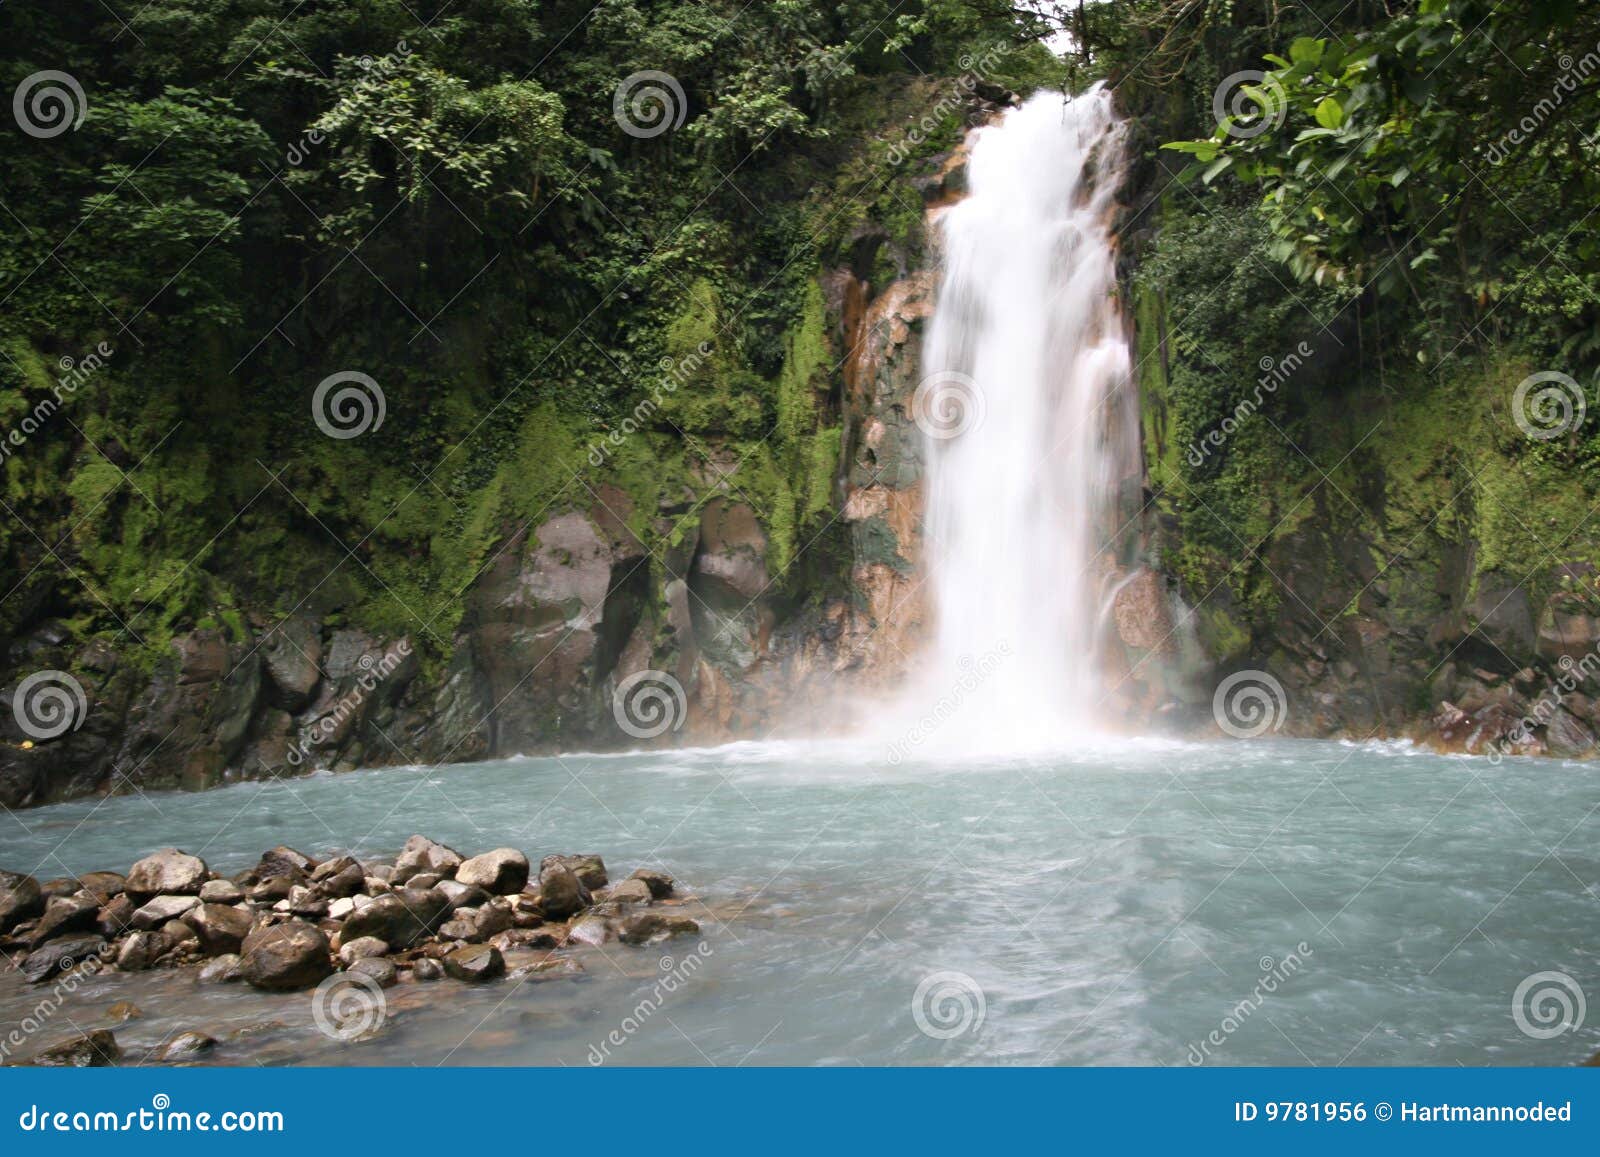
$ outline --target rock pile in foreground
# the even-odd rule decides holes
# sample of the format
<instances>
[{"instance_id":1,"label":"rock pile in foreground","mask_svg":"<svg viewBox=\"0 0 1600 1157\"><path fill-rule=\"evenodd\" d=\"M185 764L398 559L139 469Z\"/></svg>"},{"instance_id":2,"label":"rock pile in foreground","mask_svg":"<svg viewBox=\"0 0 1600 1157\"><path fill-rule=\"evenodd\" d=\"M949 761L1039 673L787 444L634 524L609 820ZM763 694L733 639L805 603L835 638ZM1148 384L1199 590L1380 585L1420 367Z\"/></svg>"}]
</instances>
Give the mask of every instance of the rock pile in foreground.
<instances>
[{"instance_id":1,"label":"rock pile in foreground","mask_svg":"<svg viewBox=\"0 0 1600 1157\"><path fill-rule=\"evenodd\" d=\"M450 976L466 982L485 982L507 974L506 953L608 943L642 944L700 930L698 924L678 910L671 876L644 868L613 885L599 855L549 855L535 868L521 851L501 847L470 858L421 835L414 835L391 864L336 854L319 861L288 847L273 847L252 869L222 878L196 856L171 848L143 858L124 875L108 871L40 882L29 876L0 871L0 945L24 955L19 968L29 982L44 983L92 957L100 968L127 972L198 965L202 981L243 981L262 990L285 991L309 988L340 969L383 986ZM545 958L520 971L558 967Z\"/></svg>"}]
</instances>

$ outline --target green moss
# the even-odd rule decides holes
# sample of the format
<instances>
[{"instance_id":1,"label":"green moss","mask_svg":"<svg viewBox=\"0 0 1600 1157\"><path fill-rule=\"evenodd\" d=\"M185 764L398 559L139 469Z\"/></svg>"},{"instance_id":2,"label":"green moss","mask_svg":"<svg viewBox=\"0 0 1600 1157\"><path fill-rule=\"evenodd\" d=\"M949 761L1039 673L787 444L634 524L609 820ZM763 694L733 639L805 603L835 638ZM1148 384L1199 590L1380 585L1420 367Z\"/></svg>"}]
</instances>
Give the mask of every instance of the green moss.
<instances>
[{"instance_id":1,"label":"green moss","mask_svg":"<svg viewBox=\"0 0 1600 1157\"><path fill-rule=\"evenodd\" d=\"M820 285L813 281L808 286L800 319L786 334L785 357L777 385L777 415L776 438L781 447L798 449L815 424L815 392L820 387L825 388L828 363L828 349L824 301Z\"/></svg>"},{"instance_id":2,"label":"green moss","mask_svg":"<svg viewBox=\"0 0 1600 1157\"><path fill-rule=\"evenodd\" d=\"M1141 425L1146 463L1152 485L1159 488L1171 486L1182 476L1180 449L1169 435L1170 385L1161 338L1167 326L1160 291L1147 283L1138 283L1133 293L1137 375L1141 407Z\"/></svg>"},{"instance_id":3,"label":"green moss","mask_svg":"<svg viewBox=\"0 0 1600 1157\"><path fill-rule=\"evenodd\" d=\"M809 440L809 459L806 470L807 481L804 506L801 517L802 523L809 524L832 507L834 483L839 466L842 440L842 426L833 426L819 432Z\"/></svg>"}]
</instances>

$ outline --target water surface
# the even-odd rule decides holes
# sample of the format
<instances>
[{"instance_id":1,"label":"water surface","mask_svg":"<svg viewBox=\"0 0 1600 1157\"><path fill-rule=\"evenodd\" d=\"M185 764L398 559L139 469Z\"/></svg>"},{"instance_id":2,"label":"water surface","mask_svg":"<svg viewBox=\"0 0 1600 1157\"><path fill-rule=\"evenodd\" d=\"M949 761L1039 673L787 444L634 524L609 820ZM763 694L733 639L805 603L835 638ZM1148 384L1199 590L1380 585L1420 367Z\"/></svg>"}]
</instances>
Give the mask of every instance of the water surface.
<instances>
[{"instance_id":1,"label":"water surface","mask_svg":"<svg viewBox=\"0 0 1600 1157\"><path fill-rule=\"evenodd\" d=\"M1600 1000L1600 768L1575 762L1446 758L1393 746L1294 741L1202 744L1118 739L1031 761L884 763L844 744L753 744L671 753L526 759L428 769L393 769L64 804L0 817L0 866L45 877L128 865L153 848L175 844L233 872L281 841L318 855L341 848L384 857L419 830L467 853L510 844L531 854L600 851L617 879L641 864L666 869L697 897L704 940L588 953L585 979L468 988L451 981L391 989L389 1023L368 1042L332 1042L312 1027L308 997L199 986L188 974L106 975L72 993L65 1015L87 1028L116 1000L133 999L148 1015L116 1030L132 1057L180 1027L228 1037L217 1063L591 1064L611 1032L610 1063L640 1064L1567 1064L1600 1049L1600 1009L1549 1037L1529 1036L1512 1014L1513 993L1530 974L1558 971ZM0 1019L12 1023L38 1000L13 974L0 977ZM670 994L657 986L693 953L700 960Z\"/></svg>"}]
</instances>

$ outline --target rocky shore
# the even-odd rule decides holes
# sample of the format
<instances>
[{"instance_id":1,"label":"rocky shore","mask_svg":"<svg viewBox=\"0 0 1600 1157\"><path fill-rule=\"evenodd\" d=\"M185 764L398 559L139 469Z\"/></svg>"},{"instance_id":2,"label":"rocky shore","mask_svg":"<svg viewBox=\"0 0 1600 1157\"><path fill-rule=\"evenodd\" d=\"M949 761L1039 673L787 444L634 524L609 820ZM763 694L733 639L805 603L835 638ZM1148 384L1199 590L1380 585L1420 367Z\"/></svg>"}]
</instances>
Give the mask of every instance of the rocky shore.
<instances>
[{"instance_id":1,"label":"rocky shore","mask_svg":"<svg viewBox=\"0 0 1600 1157\"><path fill-rule=\"evenodd\" d=\"M30 985L63 987L84 974L190 968L201 985L240 983L274 994L316 989L317 1024L332 1037L353 1040L386 988L451 978L470 984L582 973L572 950L615 942L638 946L700 931L669 875L642 867L614 884L600 855L546 855L535 867L519 849L499 848L469 857L422 835L413 835L390 864L337 853L319 861L283 845L267 851L254 867L225 878L200 858L172 848L139 859L126 874L102 871L41 882L30 876L0 870L0 946ZM6 1063L99 1066L117 1063L122 1051L108 1028L54 1040L40 1027L32 1041L16 1030L3 1043ZM176 1034L151 1061L196 1060L218 1043L203 1032Z\"/></svg>"}]
</instances>

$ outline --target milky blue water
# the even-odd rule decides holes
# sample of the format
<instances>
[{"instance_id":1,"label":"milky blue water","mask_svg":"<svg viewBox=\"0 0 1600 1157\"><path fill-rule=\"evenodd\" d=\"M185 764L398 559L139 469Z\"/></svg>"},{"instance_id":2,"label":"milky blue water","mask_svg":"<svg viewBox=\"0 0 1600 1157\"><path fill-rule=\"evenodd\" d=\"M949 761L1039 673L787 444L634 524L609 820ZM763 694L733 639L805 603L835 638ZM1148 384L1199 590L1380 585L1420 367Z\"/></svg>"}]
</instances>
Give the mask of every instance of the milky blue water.
<instances>
[{"instance_id":1,"label":"milky blue water","mask_svg":"<svg viewBox=\"0 0 1600 1157\"><path fill-rule=\"evenodd\" d=\"M132 1054L179 1028L199 1028L224 1040L217 1063L488 1064L1269 1064L1571 1064L1600 1049L1600 770L1582 763L1437 757L1397 746L1291 741L1203 744L1115 740L1037 761L876 764L844 745L742 745L706 751L529 759L441 768L356 772L210 790L76 802L0 817L0 866L47 876L126 866L151 849L176 844L228 872L249 865L272 844L390 856L415 831L470 852L511 844L530 853L601 852L616 879L642 864L667 870L695 895L704 937L639 948L612 945L583 955L586 979L469 987L450 981L391 988L385 1027L366 1042L331 1041L312 1026L308 998L197 984L188 974L105 975L69 996L73 1023L87 1027L116 999L133 999L147 1014L116 1031ZM1560 973L1564 1007L1529 991L1521 1017L1512 1008L1519 985L1536 973ZM0 1021L35 1001L14 974L0 977Z\"/></svg>"}]
</instances>

